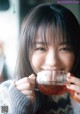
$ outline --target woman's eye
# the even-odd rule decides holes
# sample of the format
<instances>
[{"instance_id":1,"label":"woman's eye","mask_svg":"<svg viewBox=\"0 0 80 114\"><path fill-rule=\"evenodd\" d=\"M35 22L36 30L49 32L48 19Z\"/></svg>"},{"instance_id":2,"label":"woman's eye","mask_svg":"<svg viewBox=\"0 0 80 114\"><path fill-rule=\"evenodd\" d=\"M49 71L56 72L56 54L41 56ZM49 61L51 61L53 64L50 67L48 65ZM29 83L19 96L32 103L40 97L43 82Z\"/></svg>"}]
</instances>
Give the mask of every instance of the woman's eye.
<instances>
[{"instance_id":1,"label":"woman's eye","mask_svg":"<svg viewBox=\"0 0 80 114\"><path fill-rule=\"evenodd\" d=\"M41 51L45 51L47 50L43 47L39 47L34 50Z\"/></svg>"},{"instance_id":2,"label":"woman's eye","mask_svg":"<svg viewBox=\"0 0 80 114\"><path fill-rule=\"evenodd\" d=\"M60 48L60 50L65 51L71 51L73 50L69 47L62 47L64 48Z\"/></svg>"}]
</instances>

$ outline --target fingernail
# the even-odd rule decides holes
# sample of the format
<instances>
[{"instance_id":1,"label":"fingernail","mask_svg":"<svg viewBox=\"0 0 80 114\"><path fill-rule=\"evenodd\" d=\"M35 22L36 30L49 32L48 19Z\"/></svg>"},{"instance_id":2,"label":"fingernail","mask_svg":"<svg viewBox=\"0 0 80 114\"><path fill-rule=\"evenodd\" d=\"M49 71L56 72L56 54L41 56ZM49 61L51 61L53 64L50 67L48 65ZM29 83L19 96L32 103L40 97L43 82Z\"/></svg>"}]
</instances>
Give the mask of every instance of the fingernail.
<instances>
[{"instance_id":1,"label":"fingernail","mask_svg":"<svg viewBox=\"0 0 80 114\"><path fill-rule=\"evenodd\" d=\"M68 79L71 79L74 75L72 73L68 73Z\"/></svg>"},{"instance_id":2,"label":"fingernail","mask_svg":"<svg viewBox=\"0 0 80 114\"><path fill-rule=\"evenodd\" d=\"M71 77L74 76L71 72L70 75Z\"/></svg>"}]
</instances>

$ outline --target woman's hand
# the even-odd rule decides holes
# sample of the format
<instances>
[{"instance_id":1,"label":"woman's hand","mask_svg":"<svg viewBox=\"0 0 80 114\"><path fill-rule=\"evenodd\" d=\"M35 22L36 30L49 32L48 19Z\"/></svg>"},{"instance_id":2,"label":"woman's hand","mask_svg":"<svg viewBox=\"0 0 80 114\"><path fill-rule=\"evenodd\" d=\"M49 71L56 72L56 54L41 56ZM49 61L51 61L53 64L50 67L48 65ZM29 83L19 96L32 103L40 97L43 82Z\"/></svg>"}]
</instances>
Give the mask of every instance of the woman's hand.
<instances>
[{"instance_id":1,"label":"woman's hand","mask_svg":"<svg viewBox=\"0 0 80 114\"><path fill-rule=\"evenodd\" d=\"M70 75L72 74L68 75L67 80L68 81L67 88L68 88L72 98L79 102L80 102L80 79L76 77L72 76Z\"/></svg>"},{"instance_id":2,"label":"woman's hand","mask_svg":"<svg viewBox=\"0 0 80 114\"><path fill-rule=\"evenodd\" d=\"M35 94L34 90L35 86L35 78L36 78L34 74L31 74L29 77L25 77L19 80L15 83L17 89L21 91L21 93L25 94L33 103L35 100Z\"/></svg>"}]
</instances>

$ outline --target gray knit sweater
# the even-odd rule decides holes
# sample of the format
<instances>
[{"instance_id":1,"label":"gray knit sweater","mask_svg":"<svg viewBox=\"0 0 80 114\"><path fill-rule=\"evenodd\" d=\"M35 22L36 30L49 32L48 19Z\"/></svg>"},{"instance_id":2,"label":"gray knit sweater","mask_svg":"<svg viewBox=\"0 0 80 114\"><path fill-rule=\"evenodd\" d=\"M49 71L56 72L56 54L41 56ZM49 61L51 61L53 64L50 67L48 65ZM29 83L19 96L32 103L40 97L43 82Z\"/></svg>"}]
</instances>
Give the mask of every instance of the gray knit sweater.
<instances>
[{"instance_id":1,"label":"gray knit sweater","mask_svg":"<svg viewBox=\"0 0 80 114\"><path fill-rule=\"evenodd\" d=\"M27 96L23 94L18 90L16 88L14 84L14 81L10 80L9 80L5 82L4 81L1 85L0 83L0 114L42 114L42 109L43 111L44 109L47 110L43 112L43 114L80 114L80 103L78 103L75 101L71 99L70 98L70 103L68 102L69 100L67 102L66 98L62 97L62 99L60 100L54 101L56 100L52 101L50 100L51 98L47 100L46 97L47 99L47 97L38 92L36 92L36 94L37 98L35 103L33 105L32 103L27 97ZM38 112L40 112L41 110L41 113ZM54 98L55 100L55 97Z\"/></svg>"},{"instance_id":2,"label":"gray knit sweater","mask_svg":"<svg viewBox=\"0 0 80 114\"><path fill-rule=\"evenodd\" d=\"M9 80L10 81L7 81L1 84L0 89L0 114L31 114L31 109L33 105L29 99L23 94L18 90L16 88L13 81Z\"/></svg>"}]
</instances>

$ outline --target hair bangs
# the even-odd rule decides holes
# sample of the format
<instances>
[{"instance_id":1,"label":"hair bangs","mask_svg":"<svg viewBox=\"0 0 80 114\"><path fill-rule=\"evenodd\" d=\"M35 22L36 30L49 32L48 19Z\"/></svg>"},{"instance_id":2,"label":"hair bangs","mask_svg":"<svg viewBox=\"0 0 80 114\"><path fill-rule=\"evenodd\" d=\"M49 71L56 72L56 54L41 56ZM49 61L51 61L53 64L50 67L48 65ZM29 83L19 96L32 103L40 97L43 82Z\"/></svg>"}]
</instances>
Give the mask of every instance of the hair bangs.
<instances>
[{"instance_id":1,"label":"hair bangs","mask_svg":"<svg viewBox=\"0 0 80 114\"><path fill-rule=\"evenodd\" d=\"M58 45L60 43L65 42L69 45L68 35L65 31L67 30L63 29L62 24L61 26L58 22L55 26L55 23L49 23L47 24L43 24L39 25L39 27L36 32L38 34L35 34L35 37L33 39L33 44L36 44L34 43L38 41L39 41L43 42L47 47L47 44L52 45L53 45L53 46L57 44ZM32 45L34 46L36 45Z\"/></svg>"},{"instance_id":2,"label":"hair bangs","mask_svg":"<svg viewBox=\"0 0 80 114\"><path fill-rule=\"evenodd\" d=\"M53 15L51 11L52 18L49 18L49 16L42 16L36 23L34 20L34 24L31 28L30 35L30 39L31 37L29 45L31 50L34 50L35 49L35 45L36 41L40 41L39 40L45 44L47 47L47 43L51 45L55 45L61 43L66 42L67 45L71 45L70 36L70 34L68 30L67 24L65 24L65 19L63 20L60 15L57 15L56 13L55 17L53 12Z\"/></svg>"}]
</instances>

